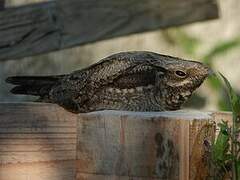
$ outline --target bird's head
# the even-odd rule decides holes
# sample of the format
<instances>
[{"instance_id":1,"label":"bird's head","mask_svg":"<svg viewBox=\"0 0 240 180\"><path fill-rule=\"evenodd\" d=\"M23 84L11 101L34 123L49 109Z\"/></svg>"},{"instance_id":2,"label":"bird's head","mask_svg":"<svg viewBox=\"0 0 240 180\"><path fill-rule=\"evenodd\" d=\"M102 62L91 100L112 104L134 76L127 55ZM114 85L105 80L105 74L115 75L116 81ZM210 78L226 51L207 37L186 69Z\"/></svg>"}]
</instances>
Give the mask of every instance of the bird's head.
<instances>
[{"instance_id":1,"label":"bird's head","mask_svg":"<svg viewBox=\"0 0 240 180\"><path fill-rule=\"evenodd\" d=\"M157 71L156 76L156 82L159 86L161 95L166 97L167 104L169 104L169 109L179 109L182 104L191 96L192 92L198 88L209 75L213 73L211 69L202 63L194 61L190 61L181 59L176 57L167 56L158 54L152 54L149 62L156 67Z\"/></svg>"}]
</instances>

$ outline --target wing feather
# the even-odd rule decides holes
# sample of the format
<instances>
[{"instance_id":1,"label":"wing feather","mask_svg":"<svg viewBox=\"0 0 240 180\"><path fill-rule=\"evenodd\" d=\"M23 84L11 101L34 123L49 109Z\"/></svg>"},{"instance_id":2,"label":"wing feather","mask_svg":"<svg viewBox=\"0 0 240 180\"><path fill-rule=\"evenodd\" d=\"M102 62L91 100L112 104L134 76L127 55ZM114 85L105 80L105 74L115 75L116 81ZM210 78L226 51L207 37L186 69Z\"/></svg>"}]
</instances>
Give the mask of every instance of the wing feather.
<instances>
[{"instance_id":1,"label":"wing feather","mask_svg":"<svg viewBox=\"0 0 240 180\"><path fill-rule=\"evenodd\" d=\"M142 86L154 85L155 83L155 71L143 71L145 72L141 72L130 74L126 74L121 76L113 82L112 87L114 87L122 89L128 88L126 89Z\"/></svg>"}]
</instances>

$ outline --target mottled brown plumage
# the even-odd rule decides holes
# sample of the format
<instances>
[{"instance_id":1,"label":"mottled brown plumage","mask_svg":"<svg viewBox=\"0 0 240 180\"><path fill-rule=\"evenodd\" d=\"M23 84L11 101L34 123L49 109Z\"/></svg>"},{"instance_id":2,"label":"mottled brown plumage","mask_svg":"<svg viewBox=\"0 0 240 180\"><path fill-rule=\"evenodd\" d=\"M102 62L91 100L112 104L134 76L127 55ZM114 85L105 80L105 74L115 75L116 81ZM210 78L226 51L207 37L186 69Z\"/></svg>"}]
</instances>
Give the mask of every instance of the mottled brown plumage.
<instances>
[{"instance_id":1,"label":"mottled brown plumage","mask_svg":"<svg viewBox=\"0 0 240 180\"><path fill-rule=\"evenodd\" d=\"M15 85L17 85L10 91L15 94L25 94L39 96L41 101L54 103L58 104L68 110L77 113L108 109L138 111L156 111L175 110L180 109L181 105L189 98L194 90L199 87L204 80L209 75L210 69L201 63L193 61L188 61L175 57L167 56L151 52L141 51L134 52L122 52L105 58L99 62L81 70L76 71L72 73L64 75L34 77L34 76L9 77L6 81Z\"/></svg>"}]
</instances>

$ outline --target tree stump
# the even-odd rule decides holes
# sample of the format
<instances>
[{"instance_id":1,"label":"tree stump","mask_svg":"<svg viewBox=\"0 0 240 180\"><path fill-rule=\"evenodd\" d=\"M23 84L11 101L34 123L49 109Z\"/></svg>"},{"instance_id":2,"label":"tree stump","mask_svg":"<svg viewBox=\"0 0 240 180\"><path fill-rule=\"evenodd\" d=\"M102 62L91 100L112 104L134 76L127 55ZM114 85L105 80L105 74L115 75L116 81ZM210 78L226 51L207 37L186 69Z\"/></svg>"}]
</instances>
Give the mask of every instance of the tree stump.
<instances>
[{"instance_id":1,"label":"tree stump","mask_svg":"<svg viewBox=\"0 0 240 180\"><path fill-rule=\"evenodd\" d=\"M203 179L208 175L207 158L206 142L211 142L215 134L213 120L219 121L222 116L225 115L226 120L230 118L230 114L226 114L220 115L217 113L176 111L174 112L149 112L145 113L112 111L104 111L85 114L80 115L78 120L77 151L77 180L89 179L93 180L102 179L155 179L186 180L191 179L198 180Z\"/></svg>"}]
</instances>

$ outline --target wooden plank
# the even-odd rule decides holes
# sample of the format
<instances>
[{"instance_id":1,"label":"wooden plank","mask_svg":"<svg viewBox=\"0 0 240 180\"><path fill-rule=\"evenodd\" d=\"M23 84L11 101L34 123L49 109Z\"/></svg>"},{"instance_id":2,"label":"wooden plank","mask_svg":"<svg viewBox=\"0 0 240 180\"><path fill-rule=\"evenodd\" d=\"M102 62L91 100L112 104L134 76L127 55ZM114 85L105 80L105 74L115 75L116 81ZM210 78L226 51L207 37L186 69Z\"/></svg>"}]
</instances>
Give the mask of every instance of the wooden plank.
<instances>
[{"instance_id":1,"label":"wooden plank","mask_svg":"<svg viewBox=\"0 0 240 180\"><path fill-rule=\"evenodd\" d=\"M37 180L74 180L76 176L76 167L75 163L76 155L76 124L77 116L71 113L65 111L57 105L50 104L30 103L25 104L23 103L1 103L0 108L0 180L28 180L32 179Z\"/></svg>"},{"instance_id":2,"label":"wooden plank","mask_svg":"<svg viewBox=\"0 0 240 180\"><path fill-rule=\"evenodd\" d=\"M10 164L2 166L1 164L0 168L0 179L3 180L74 180L76 176L75 167L75 161L57 161L53 162L48 162L28 163L24 163Z\"/></svg>"},{"instance_id":3,"label":"wooden plank","mask_svg":"<svg viewBox=\"0 0 240 180\"><path fill-rule=\"evenodd\" d=\"M52 144L55 145L63 144L63 143L71 145L76 143L76 138L70 138L62 137L64 138L59 138L59 136L56 138L54 138L54 142L49 141L49 138L37 138L39 139L33 138L23 138L25 137L17 138L13 138L12 137L10 141L9 138L5 139L5 138L0 139L0 146L3 145L23 145L21 144L30 145L45 145L47 146ZM15 140L13 141L12 141L13 139Z\"/></svg>"},{"instance_id":4,"label":"wooden plank","mask_svg":"<svg viewBox=\"0 0 240 180\"><path fill-rule=\"evenodd\" d=\"M173 112L145 113L122 112L112 111L104 111L80 115L78 122L77 157L77 174L78 180L87 179L127 179L127 177L131 179L178 179L182 180L195 179L204 179L208 174L204 158L205 152L204 141L210 141L214 134L214 129L211 120L221 121L215 117L214 113L186 112L181 111ZM226 121L232 118L228 113Z\"/></svg>"},{"instance_id":5,"label":"wooden plank","mask_svg":"<svg viewBox=\"0 0 240 180\"><path fill-rule=\"evenodd\" d=\"M64 160L74 160L76 156L75 153L77 152L74 150L62 150L46 151L33 151L29 152L27 148L28 147L26 144L25 149L25 150L18 152L19 151L14 151L14 149L9 149L9 152L3 151L0 152L0 160L1 165L10 164L22 163L41 162L55 161Z\"/></svg>"},{"instance_id":6,"label":"wooden plank","mask_svg":"<svg viewBox=\"0 0 240 180\"><path fill-rule=\"evenodd\" d=\"M61 160L74 160L76 156L76 124L77 116L71 113L65 111L57 105L49 104L49 105L37 103L20 104L10 103L2 103L0 107L0 158L1 164L3 164L33 162L39 162Z\"/></svg>"},{"instance_id":7,"label":"wooden plank","mask_svg":"<svg viewBox=\"0 0 240 180\"><path fill-rule=\"evenodd\" d=\"M31 139L31 140L35 141L40 139L45 140L50 138L51 140L52 138L55 139L56 141L60 138L63 139L67 138L68 139L76 139L76 135L75 133L73 134L33 134L29 133L21 134L23 133L19 134L13 133L11 134L8 133L4 134L0 134L0 140L2 141L4 139L16 139L14 140L22 139L27 140Z\"/></svg>"},{"instance_id":8,"label":"wooden plank","mask_svg":"<svg viewBox=\"0 0 240 180\"><path fill-rule=\"evenodd\" d=\"M121 36L164 28L200 21L216 18L218 17L218 12L216 0L162 0L123 0L119 1L105 0L100 1L96 0L89 1L85 0L60 0L41 3L14 8L10 8L0 11L0 60L16 59L71 47L97 41Z\"/></svg>"}]
</instances>

